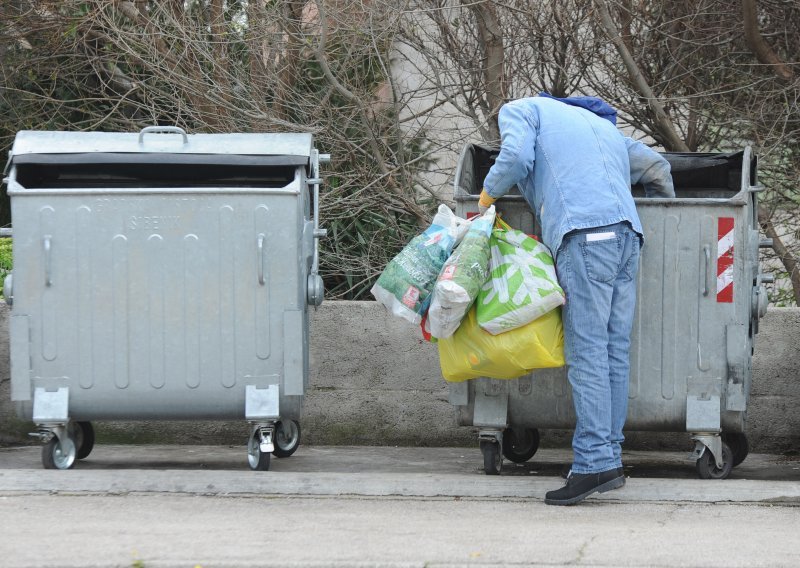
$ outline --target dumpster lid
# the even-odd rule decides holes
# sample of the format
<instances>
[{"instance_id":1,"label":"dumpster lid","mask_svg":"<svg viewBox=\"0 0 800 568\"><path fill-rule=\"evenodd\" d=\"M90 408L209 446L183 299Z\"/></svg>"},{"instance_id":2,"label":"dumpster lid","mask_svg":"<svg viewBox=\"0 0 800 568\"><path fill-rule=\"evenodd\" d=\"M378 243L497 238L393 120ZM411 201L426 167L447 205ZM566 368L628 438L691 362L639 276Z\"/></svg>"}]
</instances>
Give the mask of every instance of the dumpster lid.
<instances>
[{"instance_id":1,"label":"dumpster lid","mask_svg":"<svg viewBox=\"0 0 800 568\"><path fill-rule=\"evenodd\" d=\"M726 153L696 152L661 152L662 156L670 163L671 173L676 190L697 190L699 198L701 192L708 193L718 191L738 192L740 188L745 151L735 151ZM479 143L467 143L462 152L457 169L454 183L456 200L478 195L482 188L484 179L500 150L498 146ZM748 164L751 177L755 164ZM518 193L515 187L510 193Z\"/></svg>"},{"instance_id":2,"label":"dumpster lid","mask_svg":"<svg viewBox=\"0 0 800 568\"><path fill-rule=\"evenodd\" d=\"M234 163L238 162L283 165L303 165L308 163L313 147L313 136L306 133L245 133L223 134L186 134L178 129L168 133L61 132L57 131L21 131L17 134L9 156L9 163L119 163L123 162L146 163L158 162L185 163Z\"/></svg>"}]
</instances>

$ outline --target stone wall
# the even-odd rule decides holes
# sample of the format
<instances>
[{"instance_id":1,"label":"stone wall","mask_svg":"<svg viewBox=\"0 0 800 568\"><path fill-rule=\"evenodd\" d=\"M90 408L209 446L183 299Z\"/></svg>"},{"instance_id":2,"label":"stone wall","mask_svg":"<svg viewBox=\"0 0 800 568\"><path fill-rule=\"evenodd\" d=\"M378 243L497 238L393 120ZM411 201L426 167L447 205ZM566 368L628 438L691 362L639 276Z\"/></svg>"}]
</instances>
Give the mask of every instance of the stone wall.
<instances>
[{"instance_id":1,"label":"stone wall","mask_svg":"<svg viewBox=\"0 0 800 568\"><path fill-rule=\"evenodd\" d=\"M418 329L390 316L375 302L331 302L311 312L311 373L302 422L304 444L383 445L420 445L429 446L474 445L476 440L469 428L457 427L453 407L447 402L448 388L440 375L436 347L422 340ZM761 323L753 364L753 384L749 406L748 435L753 452L779 452L800 448L800 315L800 308L771 309ZM247 425L241 422L184 422L96 423L100 440L109 442L245 444ZM0 443L27 443L32 424L16 419L10 403L8 356L8 308L3 303L0 307ZM687 434L647 433L628 433L627 449L691 449ZM542 444L548 446L569 445L569 433L561 431L543 432Z\"/></svg>"}]
</instances>

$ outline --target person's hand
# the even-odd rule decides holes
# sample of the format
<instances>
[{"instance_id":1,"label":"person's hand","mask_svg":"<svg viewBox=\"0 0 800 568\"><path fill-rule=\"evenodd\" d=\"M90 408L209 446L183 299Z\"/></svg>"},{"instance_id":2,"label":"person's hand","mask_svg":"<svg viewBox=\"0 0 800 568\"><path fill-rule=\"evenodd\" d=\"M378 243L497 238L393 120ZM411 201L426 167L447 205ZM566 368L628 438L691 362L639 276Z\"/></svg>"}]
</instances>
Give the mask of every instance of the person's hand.
<instances>
[{"instance_id":1,"label":"person's hand","mask_svg":"<svg viewBox=\"0 0 800 568\"><path fill-rule=\"evenodd\" d=\"M487 193L485 189L483 189L480 195L478 205L479 212L482 216L488 209L496 200Z\"/></svg>"}]
</instances>

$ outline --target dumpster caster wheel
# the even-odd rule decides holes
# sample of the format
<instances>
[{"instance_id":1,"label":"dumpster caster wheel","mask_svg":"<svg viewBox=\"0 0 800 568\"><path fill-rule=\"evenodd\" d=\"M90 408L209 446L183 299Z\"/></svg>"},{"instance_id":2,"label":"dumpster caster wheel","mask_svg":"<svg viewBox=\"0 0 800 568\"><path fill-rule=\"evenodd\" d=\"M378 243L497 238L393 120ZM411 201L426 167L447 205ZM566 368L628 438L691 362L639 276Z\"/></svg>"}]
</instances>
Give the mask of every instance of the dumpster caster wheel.
<instances>
[{"instance_id":1,"label":"dumpster caster wheel","mask_svg":"<svg viewBox=\"0 0 800 568\"><path fill-rule=\"evenodd\" d=\"M723 463L722 468L718 468L711 451L706 448L702 455L696 462L696 469L698 474L701 479L726 479L729 475L733 466L733 454L731 448L724 442L722 443Z\"/></svg>"},{"instance_id":2,"label":"dumpster caster wheel","mask_svg":"<svg viewBox=\"0 0 800 568\"><path fill-rule=\"evenodd\" d=\"M73 467L76 457L76 447L73 441L69 437L65 437L62 442L55 434L44 445L42 449L42 461L44 469L56 469L65 470Z\"/></svg>"},{"instance_id":3,"label":"dumpster caster wheel","mask_svg":"<svg viewBox=\"0 0 800 568\"><path fill-rule=\"evenodd\" d=\"M299 423L293 420L287 420L285 421L280 421L275 424L275 433L274 456L278 458L290 457L298 448L300 439L300 428Z\"/></svg>"},{"instance_id":4,"label":"dumpster caster wheel","mask_svg":"<svg viewBox=\"0 0 800 568\"><path fill-rule=\"evenodd\" d=\"M729 446L731 450L733 458L732 467L736 467L744 461L749 452L749 443L745 434L741 433L722 433L722 441Z\"/></svg>"},{"instance_id":5,"label":"dumpster caster wheel","mask_svg":"<svg viewBox=\"0 0 800 568\"><path fill-rule=\"evenodd\" d=\"M92 450L95 442L95 435L93 427L90 422L74 422L70 428L70 437L72 438L76 448L76 459L80 460L88 457Z\"/></svg>"},{"instance_id":6,"label":"dumpster caster wheel","mask_svg":"<svg viewBox=\"0 0 800 568\"><path fill-rule=\"evenodd\" d=\"M535 454L538 449L540 441L540 437L538 429L519 428L507 428L503 435L502 451L503 455L511 461L517 463L522 463L526 462Z\"/></svg>"},{"instance_id":7,"label":"dumpster caster wheel","mask_svg":"<svg viewBox=\"0 0 800 568\"><path fill-rule=\"evenodd\" d=\"M250 438L248 442L248 463L251 469L255 471L268 471L270 467L271 452L262 452L260 446L260 435L257 430Z\"/></svg>"},{"instance_id":8,"label":"dumpster caster wheel","mask_svg":"<svg viewBox=\"0 0 800 568\"><path fill-rule=\"evenodd\" d=\"M480 441L480 448L482 452L484 461L484 470L486 475L499 475L501 471L503 458L502 454L500 450L500 446L497 442L491 441Z\"/></svg>"}]
</instances>

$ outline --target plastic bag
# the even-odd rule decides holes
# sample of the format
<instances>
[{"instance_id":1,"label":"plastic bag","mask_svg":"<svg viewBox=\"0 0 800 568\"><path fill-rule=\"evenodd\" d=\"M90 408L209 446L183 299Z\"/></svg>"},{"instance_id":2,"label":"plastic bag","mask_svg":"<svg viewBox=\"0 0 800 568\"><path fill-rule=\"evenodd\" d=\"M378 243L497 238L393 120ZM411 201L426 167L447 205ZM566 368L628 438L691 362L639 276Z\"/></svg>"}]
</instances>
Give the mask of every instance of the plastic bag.
<instances>
[{"instance_id":1,"label":"plastic bag","mask_svg":"<svg viewBox=\"0 0 800 568\"><path fill-rule=\"evenodd\" d=\"M396 257L390 261L371 290L374 297L388 309L392 314L403 318L414 324L419 324L423 314L427 311L436 279L456 243L463 235L466 230L466 221L456 215L444 204L440 205L431 225L425 232L412 239Z\"/></svg>"},{"instance_id":2,"label":"plastic bag","mask_svg":"<svg viewBox=\"0 0 800 568\"><path fill-rule=\"evenodd\" d=\"M446 381L457 382L479 377L487 377L499 379L513 379L529 373L535 369L558 367L565 365L563 350L563 330L560 309L554 309L525 326L497 335L492 335L481 328L477 323L475 306L469 312L452 338L438 340L441 370Z\"/></svg>"},{"instance_id":3,"label":"plastic bag","mask_svg":"<svg viewBox=\"0 0 800 568\"><path fill-rule=\"evenodd\" d=\"M453 335L467 312L477 297L479 292L489 276L489 239L495 219L495 210L493 205L482 215L471 220L466 235L446 262L436 282L428 315L428 323L430 334L437 338L446 338Z\"/></svg>"},{"instance_id":4,"label":"plastic bag","mask_svg":"<svg viewBox=\"0 0 800 568\"><path fill-rule=\"evenodd\" d=\"M491 257L490 262L491 276L478 294L477 305L477 319L480 327L493 334L499 334L521 327L564 304L565 295L557 280L553 258L546 246L520 231L513 229L498 218L490 240Z\"/></svg>"}]
</instances>

